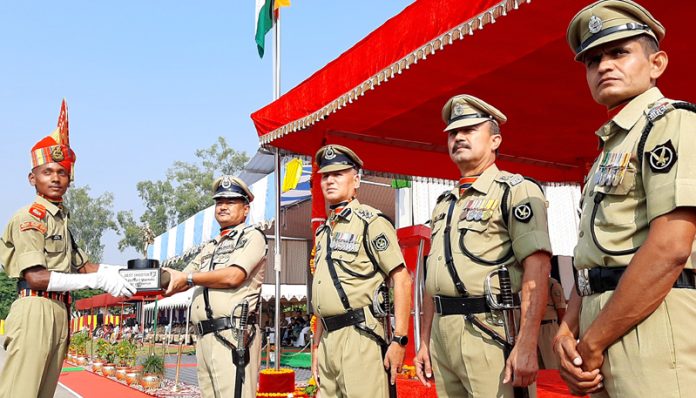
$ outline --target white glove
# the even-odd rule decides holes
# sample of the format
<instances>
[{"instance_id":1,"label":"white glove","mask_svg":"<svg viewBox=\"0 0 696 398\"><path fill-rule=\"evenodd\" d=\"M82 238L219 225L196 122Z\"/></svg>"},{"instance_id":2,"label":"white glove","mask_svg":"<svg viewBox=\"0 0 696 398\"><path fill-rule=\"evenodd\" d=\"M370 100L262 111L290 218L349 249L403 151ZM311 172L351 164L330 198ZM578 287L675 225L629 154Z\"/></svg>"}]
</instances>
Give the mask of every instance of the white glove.
<instances>
[{"instance_id":1,"label":"white glove","mask_svg":"<svg viewBox=\"0 0 696 398\"><path fill-rule=\"evenodd\" d=\"M94 288L100 289L116 297L131 297L136 292L136 288L122 277L119 272L120 269L125 269L125 266L112 265L104 264L100 264L97 272L96 273L97 282L98 286Z\"/></svg>"},{"instance_id":2,"label":"white glove","mask_svg":"<svg viewBox=\"0 0 696 398\"><path fill-rule=\"evenodd\" d=\"M98 272L107 272L112 273L119 274L119 270L124 269L128 268L127 267L122 265L115 265L105 264L101 263L103 264L99 264Z\"/></svg>"},{"instance_id":3,"label":"white glove","mask_svg":"<svg viewBox=\"0 0 696 398\"><path fill-rule=\"evenodd\" d=\"M90 288L103 290L108 293L116 297L130 297L136 290L132 285L116 273L107 271L100 266L99 270L95 273L79 274L72 274L56 272L51 272L47 291L70 291Z\"/></svg>"}]
</instances>

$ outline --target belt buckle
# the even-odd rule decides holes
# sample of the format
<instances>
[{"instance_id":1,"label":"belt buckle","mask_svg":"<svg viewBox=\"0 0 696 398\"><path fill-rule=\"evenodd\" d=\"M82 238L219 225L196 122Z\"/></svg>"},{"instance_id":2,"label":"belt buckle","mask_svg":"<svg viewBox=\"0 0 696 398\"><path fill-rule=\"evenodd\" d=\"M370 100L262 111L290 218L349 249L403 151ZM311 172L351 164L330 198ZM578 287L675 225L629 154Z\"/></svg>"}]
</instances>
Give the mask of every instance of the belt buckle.
<instances>
[{"instance_id":1,"label":"belt buckle","mask_svg":"<svg viewBox=\"0 0 696 398\"><path fill-rule=\"evenodd\" d=\"M442 315L443 313L442 303L441 298L440 296L434 296L433 299L435 307L435 310L437 314Z\"/></svg>"},{"instance_id":2,"label":"belt buckle","mask_svg":"<svg viewBox=\"0 0 696 398\"><path fill-rule=\"evenodd\" d=\"M592 295L594 293L591 286L589 276L589 269L585 268L586 269L581 269L577 271L576 276L576 287L580 296L584 296L583 297Z\"/></svg>"},{"instance_id":3,"label":"belt buckle","mask_svg":"<svg viewBox=\"0 0 696 398\"><path fill-rule=\"evenodd\" d=\"M323 329L327 332L329 332L329 330L324 317L322 317L324 316L320 317L321 323L322 321Z\"/></svg>"},{"instance_id":4,"label":"belt buckle","mask_svg":"<svg viewBox=\"0 0 696 398\"><path fill-rule=\"evenodd\" d=\"M196 328L199 336L203 336L203 331L202 322L200 322L196 324Z\"/></svg>"}]
</instances>

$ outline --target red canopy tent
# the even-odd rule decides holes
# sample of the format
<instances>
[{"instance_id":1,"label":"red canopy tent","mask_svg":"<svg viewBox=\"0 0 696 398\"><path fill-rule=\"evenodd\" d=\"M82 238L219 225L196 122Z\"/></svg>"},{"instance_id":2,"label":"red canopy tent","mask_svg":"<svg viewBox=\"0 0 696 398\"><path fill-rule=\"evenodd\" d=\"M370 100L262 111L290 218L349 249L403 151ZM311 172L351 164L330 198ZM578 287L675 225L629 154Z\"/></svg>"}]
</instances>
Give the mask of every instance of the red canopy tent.
<instances>
[{"instance_id":1,"label":"red canopy tent","mask_svg":"<svg viewBox=\"0 0 696 398\"><path fill-rule=\"evenodd\" d=\"M133 303L143 301L154 301L155 297L134 296L130 298L119 297L115 297L107 293L96 295L91 297L78 300L74 303L77 310L88 310L94 308L99 308L119 306L125 303ZM160 295L159 298L163 298Z\"/></svg>"},{"instance_id":2,"label":"red canopy tent","mask_svg":"<svg viewBox=\"0 0 696 398\"><path fill-rule=\"evenodd\" d=\"M565 40L566 27L572 17L589 0L535 0L530 3L514 0L480 0L460 1L418 0L285 95L251 115L263 145L270 145L299 154L312 155L322 144L333 143L348 145L362 157L368 170L406 175L455 179L459 174L447 156L440 110L446 100L454 94L467 93L479 96L505 112L510 121L502 128L504 140L498 162L501 168L531 176L543 181L580 181L597 153L597 140L593 133L606 119L606 112L592 100L585 82L582 65L575 63ZM663 45L671 60L667 73L660 81L661 90L669 97L690 100L696 86L696 75L690 71L695 57L689 47L692 33L686 19L696 8L696 2L641 0L643 4L668 28Z\"/></svg>"}]
</instances>

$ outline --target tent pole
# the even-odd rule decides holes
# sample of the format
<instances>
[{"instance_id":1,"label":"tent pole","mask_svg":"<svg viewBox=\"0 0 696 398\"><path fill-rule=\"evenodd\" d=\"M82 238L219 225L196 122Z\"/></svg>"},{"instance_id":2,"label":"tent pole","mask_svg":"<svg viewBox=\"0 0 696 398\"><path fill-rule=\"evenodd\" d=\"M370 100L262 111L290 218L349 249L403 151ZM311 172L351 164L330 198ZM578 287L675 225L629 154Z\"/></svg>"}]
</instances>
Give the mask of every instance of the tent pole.
<instances>
[{"instance_id":1,"label":"tent pole","mask_svg":"<svg viewBox=\"0 0 696 398\"><path fill-rule=\"evenodd\" d=\"M281 348L280 339L280 283L281 261L280 216L280 202L281 188L280 175L281 167L280 163L281 159L279 149L275 148L274 154L276 203L275 204L275 237L274 242L275 246L274 257L275 283L275 300L276 304L275 309L276 356L275 365L275 369L279 371L280 365ZM280 9L277 10L274 32L275 37L274 42L274 100L279 99L281 90L280 87L281 76L280 71L281 62L280 57L280 42L281 38L280 29Z\"/></svg>"}]
</instances>

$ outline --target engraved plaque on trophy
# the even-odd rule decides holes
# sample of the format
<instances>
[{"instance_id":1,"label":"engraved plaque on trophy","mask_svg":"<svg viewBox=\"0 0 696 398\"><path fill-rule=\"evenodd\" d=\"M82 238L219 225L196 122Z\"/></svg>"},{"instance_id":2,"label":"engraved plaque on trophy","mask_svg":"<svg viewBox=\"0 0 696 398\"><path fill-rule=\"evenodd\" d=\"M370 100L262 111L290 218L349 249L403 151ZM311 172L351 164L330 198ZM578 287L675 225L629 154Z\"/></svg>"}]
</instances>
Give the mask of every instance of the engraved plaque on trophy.
<instances>
[{"instance_id":1,"label":"engraved plaque on trophy","mask_svg":"<svg viewBox=\"0 0 696 398\"><path fill-rule=\"evenodd\" d=\"M169 284L170 276L167 272L162 272L158 260L152 259L136 259L127 261L127 269L123 269L119 271L122 277L134 286L137 290L136 295L140 296L161 294Z\"/></svg>"},{"instance_id":2,"label":"engraved plaque on trophy","mask_svg":"<svg viewBox=\"0 0 696 398\"><path fill-rule=\"evenodd\" d=\"M155 259L141 258L143 259L135 259L127 261L127 269L123 269L119 271L122 277L134 286L137 290L135 296L144 296L162 294L166 289L170 281L170 274L166 272L162 272L159 261ZM147 249L154 241L154 235L148 225L141 226L142 251L144 257L147 257Z\"/></svg>"}]
</instances>

